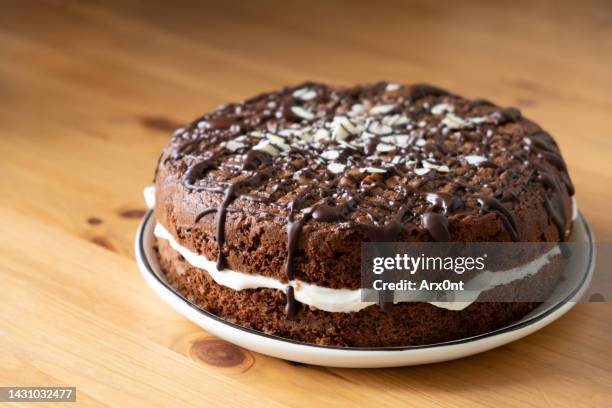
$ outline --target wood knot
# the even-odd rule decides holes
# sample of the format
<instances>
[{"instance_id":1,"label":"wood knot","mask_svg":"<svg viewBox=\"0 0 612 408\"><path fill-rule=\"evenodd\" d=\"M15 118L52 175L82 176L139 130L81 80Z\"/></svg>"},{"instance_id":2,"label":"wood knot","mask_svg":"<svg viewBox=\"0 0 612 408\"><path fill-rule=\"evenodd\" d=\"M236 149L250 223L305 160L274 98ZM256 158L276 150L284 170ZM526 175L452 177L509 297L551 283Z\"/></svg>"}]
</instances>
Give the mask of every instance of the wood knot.
<instances>
[{"instance_id":1,"label":"wood knot","mask_svg":"<svg viewBox=\"0 0 612 408\"><path fill-rule=\"evenodd\" d=\"M120 211L119 214L122 218L131 219L139 219L143 217L146 213L146 210L142 209L126 209Z\"/></svg>"},{"instance_id":2,"label":"wood knot","mask_svg":"<svg viewBox=\"0 0 612 408\"><path fill-rule=\"evenodd\" d=\"M92 216L87 218L87 223L91 225L97 225L102 224L103 220L99 218L94 216Z\"/></svg>"},{"instance_id":3,"label":"wood knot","mask_svg":"<svg viewBox=\"0 0 612 408\"><path fill-rule=\"evenodd\" d=\"M193 342L191 348L191 354L198 359L210 365L218 367L233 367L241 365L247 358L245 351L238 347L232 344L222 340L214 338L205 338Z\"/></svg>"},{"instance_id":4,"label":"wood knot","mask_svg":"<svg viewBox=\"0 0 612 408\"><path fill-rule=\"evenodd\" d=\"M91 238L90 237L90 241L95 244L100 246L111 251L116 252L116 250L111 242L108 238L101 236L95 236Z\"/></svg>"},{"instance_id":5,"label":"wood knot","mask_svg":"<svg viewBox=\"0 0 612 408\"><path fill-rule=\"evenodd\" d=\"M141 123L146 127L155 130L163 132L171 132L181 127L181 124L169 118L161 116L149 116L141 118Z\"/></svg>"}]
</instances>

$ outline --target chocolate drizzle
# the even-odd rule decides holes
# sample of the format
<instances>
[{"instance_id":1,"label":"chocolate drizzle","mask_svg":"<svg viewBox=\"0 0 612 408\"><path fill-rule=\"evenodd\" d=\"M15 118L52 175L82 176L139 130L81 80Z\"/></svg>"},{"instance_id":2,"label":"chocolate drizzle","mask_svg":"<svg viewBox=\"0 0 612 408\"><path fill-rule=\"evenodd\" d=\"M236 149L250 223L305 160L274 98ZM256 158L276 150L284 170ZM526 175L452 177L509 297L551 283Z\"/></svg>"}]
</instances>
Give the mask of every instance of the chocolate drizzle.
<instances>
[{"instance_id":1,"label":"chocolate drizzle","mask_svg":"<svg viewBox=\"0 0 612 408\"><path fill-rule=\"evenodd\" d=\"M183 180L184 185L188 188L193 190L200 191L205 189L201 187L194 184L197 180L202 179L207 171L215 168L213 161L209 159L197 162L190 167L185 174Z\"/></svg>"},{"instance_id":2,"label":"chocolate drizzle","mask_svg":"<svg viewBox=\"0 0 612 408\"><path fill-rule=\"evenodd\" d=\"M573 196L575 189L567 171L567 167L556 147L554 142L550 136L545 132L539 132L525 138L528 149L534 150L539 158L543 162L534 164L536 171L538 181L543 185L547 192L544 195L544 202L550 217L550 219L557 228L560 241L565 241L567 237L566 226L568 219L567 212L564 203L562 188L560 182L564 184L569 195ZM547 163L552 169L545 167Z\"/></svg>"},{"instance_id":3,"label":"chocolate drizzle","mask_svg":"<svg viewBox=\"0 0 612 408\"><path fill-rule=\"evenodd\" d=\"M522 115L520 110L518 108L512 107L508 107L503 109L500 113L500 118L499 116L498 124L501 125L511 122L515 122L521 119Z\"/></svg>"},{"instance_id":4,"label":"chocolate drizzle","mask_svg":"<svg viewBox=\"0 0 612 408\"><path fill-rule=\"evenodd\" d=\"M288 280L292 280L294 275L294 264L293 259L297 250L298 240L302 230L304 224L310 216L305 214L303 218L297 221L291 222L288 223L287 230L288 239L287 244L287 259L285 265L285 275Z\"/></svg>"},{"instance_id":5,"label":"chocolate drizzle","mask_svg":"<svg viewBox=\"0 0 612 408\"><path fill-rule=\"evenodd\" d=\"M226 268L226 215L233 212L264 213L267 217L285 219L287 239L284 270L286 281L294 280L304 227L309 223L345 223L373 242L394 242L413 228L426 231L434 241L452 242L450 223L463 216L491 212L498 214L512 240L517 241L520 236L513 213L529 183L538 182L546 189L544 204L563 241L567 219L565 211L563 185L571 196L574 190L565 164L552 138L546 132L519 131L529 124L515 107L502 109L485 100L467 101L442 89L425 84L387 89L389 84L337 89L314 83L306 83L297 87L258 96L237 104L226 105L192 123L188 129L180 129L172 136L172 149L163 162L183 173L182 184L189 193L207 192L220 195L220 204L202 209L195 217L196 224L209 214L216 214L217 269ZM297 312L293 285L286 288L288 318L296 318ZM451 116L434 114L432 107L438 104L455 106ZM357 107L367 116L362 129L350 115ZM478 155L489 158L471 166L461 155ZM381 113L368 112L364 106L376 106ZM380 307L386 311L393 302L381 301ZM308 137L294 136L294 132L308 130ZM243 200L243 207L231 206L237 200ZM267 148L256 148L264 141L270 142Z\"/></svg>"},{"instance_id":6,"label":"chocolate drizzle","mask_svg":"<svg viewBox=\"0 0 612 408\"><path fill-rule=\"evenodd\" d=\"M426 198L427 201L434 205L434 207L441 208L445 214L450 213L462 206L462 202L460 198L456 196L449 193L439 192L427 193Z\"/></svg>"},{"instance_id":7,"label":"chocolate drizzle","mask_svg":"<svg viewBox=\"0 0 612 408\"><path fill-rule=\"evenodd\" d=\"M297 306L294 294L294 288L291 286L287 286L286 291L286 301L285 312L287 316L288 319L293 319L296 317L297 313Z\"/></svg>"},{"instance_id":8,"label":"chocolate drizzle","mask_svg":"<svg viewBox=\"0 0 612 408\"><path fill-rule=\"evenodd\" d=\"M294 221L289 220L287 226L287 259L285 265L285 275L288 280L292 280L294 276L294 264L293 260L298 247L299 238L301 234L304 224L313 219L317 221L329 223L346 220L348 213L352 210L353 200L347 202L336 206L332 206L325 204L318 205L308 208L303 211L303 216L300 220Z\"/></svg>"},{"instance_id":9,"label":"chocolate drizzle","mask_svg":"<svg viewBox=\"0 0 612 408\"><path fill-rule=\"evenodd\" d=\"M234 199L238 197L243 189L253 187L261 183L265 178L263 172L255 172L252 176L244 180L233 183L227 188L222 202L217 210L217 231L216 238L219 249L219 253L217 261L217 269L221 270L225 268L225 257L223 251L223 246L225 242L225 225L228 206Z\"/></svg>"},{"instance_id":10,"label":"chocolate drizzle","mask_svg":"<svg viewBox=\"0 0 612 408\"><path fill-rule=\"evenodd\" d=\"M395 217L392 218L382 226L367 224L358 224L357 228L365 234L369 238L371 242L391 242L396 241L399 237L401 232L407 228L403 221L403 218L408 209L406 208L402 208Z\"/></svg>"},{"instance_id":11,"label":"chocolate drizzle","mask_svg":"<svg viewBox=\"0 0 612 408\"><path fill-rule=\"evenodd\" d=\"M448 219L443 215L437 213L430 212L423 214L422 219L423 225L433 239L438 242L451 242L451 236L448 228L449 224Z\"/></svg>"},{"instance_id":12,"label":"chocolate drizzle","mask_svg":"<svg viewBox=\"0 0 612 408\"><path fill-rule=\"evenodd\" d=\"M511 237L513 241L519 241L520 239L519 234L514 216L510 212L507 208L502 205L499 201L491 197L478 196L476 199L479 204L483 212L492 211L498 213L507 231Z\"/></svg>"},{"instance_id":13,"label":"chocolate drizzle","mask_svg":"<svg viewBox=\"0 0 612 408\"><path fill-rule=\"evenodd\" d=\"M538 180L541 181L545 188L549 190L552 194L545 194L544 197L546 206L552 221L557 228L560 240L565 241L565 228L567 217L565 210L561 188L557 179L541 167L539 167L538 174Z\"/></svg>"}]
</instances>

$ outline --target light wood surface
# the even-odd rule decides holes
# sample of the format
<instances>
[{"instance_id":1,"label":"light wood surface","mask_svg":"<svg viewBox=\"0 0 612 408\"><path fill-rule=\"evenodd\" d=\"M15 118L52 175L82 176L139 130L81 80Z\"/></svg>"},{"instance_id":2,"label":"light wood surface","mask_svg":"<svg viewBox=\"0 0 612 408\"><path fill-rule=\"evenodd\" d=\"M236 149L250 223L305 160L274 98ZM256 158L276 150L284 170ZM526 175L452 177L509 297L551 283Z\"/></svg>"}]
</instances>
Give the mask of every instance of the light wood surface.
<instances>
[{"instance_id":1,"label":"light wood surface","mask_svg":"<svg viewBox=\"0 0 612 408\"><path fill-rule=\"evenodd\" d=\"M134 233L144 209L141 189L150 182L157 156L173 128L220 104L307 79L346 84L383 79L400 82L431 82L470 97L486 97L504 105L516 105L550 131L561 145L577 188L577 199L600 241L612 240L612 124L612 7L609 2L384 2L315 2L309 1L180 3L75 1L3 1L0 16L0 326L0 385L75 385L80 406L462 406L612 406L612 304L580 304L565 317L534 335L496 350L458 361L412 368L368 370L320 368L294 364L246 351L211 337L167 307L144 283L137 269L132 248Z\"/></svg>"}]
</instances>

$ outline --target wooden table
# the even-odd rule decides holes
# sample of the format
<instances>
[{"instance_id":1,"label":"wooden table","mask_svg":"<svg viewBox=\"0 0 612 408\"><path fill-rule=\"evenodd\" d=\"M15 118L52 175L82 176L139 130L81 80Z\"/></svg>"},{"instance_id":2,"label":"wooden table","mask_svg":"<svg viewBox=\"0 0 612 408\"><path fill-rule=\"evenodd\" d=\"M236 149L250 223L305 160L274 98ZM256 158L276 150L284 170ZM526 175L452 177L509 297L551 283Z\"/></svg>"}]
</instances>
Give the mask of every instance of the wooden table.
<instances>
[{"instance_id":1,"label":"wooden table","mask_svg":"<svg viewBox=\"0 0 612 408\"><path fill-rule=\"evenodd\" d=\"M559 141L577 188L577 199L600 241L612 240L612 158L612 7L604 1L591 3L471 2L386 3L376 7L366 2L278 2L264 6L258 2L214 2L165 6L160 2L46 1L4 2L0 16L0 262L2 320L0 324L0 385L76 385L80 404L91 406L318 406L322 405L429 406L612 406L612 303L580 304L565 317L530 337L473 358L414 368L368 370L324 368L294 364L246 351L212 337L170 309L146 286L137 269L132 248L135 230L145 210L141 189L150 182L157 156L173 128L220 104L307 79L343 84L384 79L400 82L430 81L470 97L485 96L501 104L517 106L548 129Z\"/></svg>"}]
</instances>

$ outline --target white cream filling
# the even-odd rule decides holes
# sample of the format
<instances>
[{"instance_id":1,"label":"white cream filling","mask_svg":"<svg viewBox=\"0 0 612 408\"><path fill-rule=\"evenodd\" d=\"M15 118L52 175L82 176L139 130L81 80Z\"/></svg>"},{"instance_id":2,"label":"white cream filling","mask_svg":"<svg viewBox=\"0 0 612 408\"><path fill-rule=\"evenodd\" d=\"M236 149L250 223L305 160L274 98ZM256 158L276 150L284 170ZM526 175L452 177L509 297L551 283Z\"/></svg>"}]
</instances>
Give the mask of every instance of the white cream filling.
<instances>
[{"instance_id":1,"label":"white cream filling","mask_svg":"<svg viewBox=\"0 0 612 408\"><path fill-rule=\"evenodd\" d=\"M451 301L443 302L429 302L435 306L445 308L451 310L461 310L465 308L475 301L482 292L479 288L492 288L496 286L503 285L522 279L536 273L543 267L549 263L553 257L562 253L558 245L557 245L546 253L530 262L526 264L500 272L482 271L473 279L465 283L464 289L461 293L462 299L469 299L468 301L464 300L456 302Z\"/></svg>"},{"instance_id":2,"label":"white cream filling","mask_svg":"<svg viewBox=\"0 0 612 408\"><path fill-rule=\"evenodd\" d=\"M150 209L154 208L155 204L155 195L156 191L154 185L150 185L150 186L145 187L143 194L144 196L145 202L149 209Z\"/></svg>"},{"instance_id":3,"label":"white cream filling","mask_svg":"<svg viewBox=\"0 0 612 408\"><path fill-rule=\"evenodd\" d=\"M263 288L270 288L285 291L288 286L293 286L295 299L304 304L329 312L356 312L376 303L373 302L361 302L361 290L327 288L295 279L285 283L277 279L257 274L249 274L228 269L218 270L214 261L208 260L205 256L196 253L178 243L169 231L157 222L154 229L154 235L158 238L167 240L173 249L183 256L190 265L205 270L217 284L236 290ZM462 300L467 295L471 301L458 301L428 302L434 306L450 310L463 310L476 300L482 291L474 288L492 287L509 283L513 281L522 279L536 273L554 257L561 253L558 244L543 255L524 265L501 272L482 271L477 277L465 283ZM150 209L154 206L155 194L153 186L145 188L145 198ZM399 296L395 300L395 304L404 300L413 300L408 292L398 292ZM575 210L574 217L578 214Z\"/></svg>"},{"instance_id":4,"label":"white cream filling","mask_svg":"<svg viewBox=\"0 0 612 408\"><path fill-rule=\"evenodd\" d=\"M277 279L257 274L249 274L226 269L219 271L216 266L216 262L209 260L204 256L196 253L178 243L175 239L160 223L156 223L154 233L156 237L167 240L173 249L183 256L188 263L197 268L204 269L213 279L218 284L236 290L263 288L270 288L285 291L288 285L293 287L295 299L302 303L330 312L350 312L360 310L374 303L362 303L360 290L340 289L335 289L318 286L298 280L294 280L284 283Z\"/></svg>"}]
</instances>

